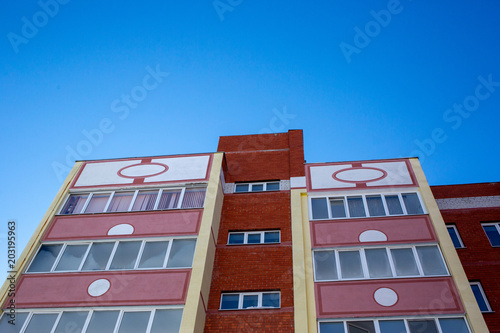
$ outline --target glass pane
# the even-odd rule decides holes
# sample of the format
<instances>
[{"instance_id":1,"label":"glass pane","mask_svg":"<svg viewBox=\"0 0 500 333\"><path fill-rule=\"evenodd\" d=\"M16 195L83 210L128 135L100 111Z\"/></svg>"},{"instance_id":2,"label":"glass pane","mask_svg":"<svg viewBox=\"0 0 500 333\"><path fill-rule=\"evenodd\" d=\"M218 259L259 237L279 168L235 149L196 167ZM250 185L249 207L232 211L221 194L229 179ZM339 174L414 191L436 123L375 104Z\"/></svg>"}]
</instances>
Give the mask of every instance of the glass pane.
<instances>
[{"instance_id":1,"label":"glass pane","mask_svg":"<svg viewBox=\"0 0 500 333\"><path fill-rule=\"evenodd\" d=\"M43 333L51 331L58 316L58 314L34 314L31 319L24 333Z\"/></svg>"},{"instance_id":2,"label":"glass pane","mask_svg":"<svg viewBox=\"0 0 500 333\"><path fill-rule=\"evenodd\" d=\"M191 267L192 263L196 244L196 240L192 239L184 239L180 240L178 239L173 241L173 242L169 256L167 267Z\"/></svg>"},{"instance_id":3,"label":"glass pane","mask_svg":"<svg viewBox=\"0 0 500 333\"><path fill-rule=\"evenodd\" d=\"M119 313L119 311L95 311L93 314L85 333L113 333Z\"/></svg>"},{"instance_id":4,"label":"glass pane","mask_svg":"<svg viewBox=\"0 0 500 333\"><path fill-rule=\"evenodd\" d=\"M237 294L234 294L230 295L222 295L221 308L222 309L238 309L239 297L239 295Z\"/></svg>"},{"instance_id":5,"label":"glass pane","mask_svg":"<svg viewBox=\"0 0 500 333\"><path fill-rule=\"evenodd\" d=\"M261 235L260 233L256 234L248 234L247 239L247 243L250 244L256 244L260 243Z\"/></svg>"},{"instance_id":6,"label":"glass pane","mask_svg":"<svg viewBox=\"0 0 500 333\"><path fill-rule=\"evenodd\" d=\"M320 326L320 333L345 333L344 326L344 324L342 323L320 323L319 328Z\"/></svg>"},{"instance_id":7,"label":"glass pane","mask_svg":"<svg viewBox=\"0 0 500 333\"><path fill-rule=\"evenodd\" d=\"M349 210L350 217L365 217L366 215L364 207L362 198L360 197L348 197L347 199Z\"/></svg>"},{"instance_id":8,"label":"glass pane","mask_svg":"<svg viewBox=\"0 0 500 333\"><path fill-rule=\"evenodd\" d=\"M442 333L469 333L469 329L468 329L464 319L462 318L451 318L447 319L439 319L439 322L441 327Z\"/></svg>"},{"instance_id":9,"label":"glass pane","mask_svg":"<svg viewBox=\"0 0 500 333\"><path fill-rule=\"evenodd\" d=\"M42 245L33 262L27 272L49 272L53 265L63 245Z\"/></svg>"},{"instance_id":10,"label":"glass pane","mask_svg":"<svg viewBox=\"0 0 500 333\"><path fill-rule=\"evenodd\" d=\"M248 192L249 190L249 184L236 184L235 191L236 192Z\"/></svg>"},{"instance_id":11,"label":"glass pane","mask_svg":"<svg viewBox=\"0 0 500 333\"><path fill-rule=\"evenodd\" d=\"M334 218L341 218L346 217L346 214L344 204L344 199L340 198L336 198L338 199L331 199L330 201L330 205L333 219Z\"/></svg>"},{"instance_id":12,"label":"glass pane","mask_svg":"<svg viewBox=\"0 0 500 333\"><path fill-rule=\"evenodd\" d=\"M232 233L229 235L229 239L228 244L243 244L244 242L244 233Z\"/></svg>"},{"instance_id":13,"label":"glass pane","mask_svg":"<svg viewBox=\"0 0 500 333\"><path fill-rule=\"evenodd\" d=\"M278 182L274 182L270 183L267 183L266 190L269 191L276 191L280 189L280 183Z\"/></svg>"},{"instance_id":14,"label":"glass pane","mask_svg":"<svg viewBox=\"0 0 500 333\"><path fill-rule=\"evenodd\" d=\"M88 311L74 312L66 312L66 311L62 313L61 318L58 323L56 328L55 333L69 333L67 332L76 333L82 333L83 327L88 315Z\"/></svg>"},{"instance_id":15,"label":"glass pane","mask_svg":"<svg viewBox=\"0 0 500 333\"><path fill-rule=\"evenodd\" d=\"M246 308L258 307L258 295L244 295L243 298L243 306L244 310Z\"/></svg>"},{"instance_id":16,"label":"glass pane","mask_svg":"<svg viewBox=\"0 0 500 333\"><path fill-rule=\"evenodd\" d=\"M77 195L71 195L62 210L60 214L77 214L81 213L83 207L88 197L88 194L79 194Z\"/></svg>"},{"instance_id":17,"label":"glass pane","mask_svg":"<svg viewBox=\"0 0 500 333\"><path fill-rule=\"evenodd\" d=\"M402 194L402 197L408 214L423 214L423 210L420 204L419 198L418 197L416 193L405 193L407 194Z\"/></svg>"},{"instance_id":18,"label":"glass pane","mask_svg":"<svg viewBox=\"0 0 500 333\"><path fill-rule=\"evenodd\" d=\"M408 322L410 330L411 333L438 333L434 320L409 320Z\"/></svg>"},{"instance_id":19,"label":"glass pane","mask_svg":"<svg viewBox=\"0 0 500 333\"><path fill-rule=\"evenodd\" d=\"M131 202L134 194L134 192L115 192L110 204L108 207L107 212L119 212L128 211Z\"/></svg>"},{"instance_id":20,"label":"glass pane","mask_svg":"<svg viewBox=\"0 0 500 333\"><path fill-rule=\"evenodd\" d=\"M140 211L153 210L157 199L158 192L157 190L155 191L139 191L138 195L137 195L132 208L132 211Z\"/></svg>"},{"instance_id":21,"label":"glass pane","mask_svg":"<svg viewBox=\"0 0 500 333\"><path fill-rule=\"evenodd\" d=\"M252 184L252 188L251 186L252 192L259 191L263 191L263 184Z\"/></svg>"},{"instance_id":22,"label":"glass pane","mask_svg":"<svg viewBox=\"0 0 500 333\"><path fill-rule=\"evenodd\" d=\"M388 320L386 321L379 321L380 331L380 333L407 333L405 325L403 320Z\"/></svg>"},{"instance_id":23,"label":"glass pane","mask_svg":"<svg viewBox=\"0 0 500 333\"><path fill-rule=\"evenodd\" d=\"M181 309L170 309L168 310L156 310L155 315L150 333L178 333L180 329L181 322L183 310Z\"/></svg>"},{"instance_id":24,"label":"glass pane","mask_svg":"<svg viewBox=\"0 0 500 333\"><path fill-rule=\"evenodd\" d=\"M496 225L484 225L483 227L489 239L492 246L500 246L500 235L495 226Z\"/></svg>"},{"instance_id":25,"label":"glass pane","mask_svg":"<svg viewBox=\"0 0 500 333\"><path fill-rule=\"evenodd\" d=\"M120 325L118 333L145 333L147 328L151 312L147 311L143 311L139 312L124 312Z\"/></svg>"},{"instance_id":26,"label":"glass pane","mask_svg":"<svg viewBox=\"0 0 500 333\"><path fill-rule=\"evenodd\" d=\"M111 253L115 243L105 242L107 243L93 243L81 271L105 270Z\"/></svg>"},{"instance_id":27,"label":"glass pane","mask_svg":"<svg viewBox=\"0 0 500 333\"><path fill-rule=\"evenodd\" d=\"M403 212L400 201L398 195L386 195L385 198L387 206L389 213L389 215L399 215L403 214Z\"/></svg>"},{"instance_id":28,"label":"glass pane","mask_svg":"<svg viewBox=\"0 0 500 333\"><path fill-rule=\"evenodd\" d=\"M119 242L118 246L110 266L110 269L130 269L134 268L138 254L141 244L140 240L133 242Z\"/></svg>"},{"instance_id":29,"label":"glass pane","mask_svg":"<svg viewBox=\"0 0 500 333\"><path fill-rule=\"evenodd\" d=\"M5 312L0 320L0 332L5 333L19 333L28 315L28 313L16 312L15 316L15 320L13 324L9 323L9 321L14 320L6 313Z\"/></svg>"},{"instance_id":30,"label":"glass pane","mask_svg":"<svg viewBox=\"0 0 500 333\"><path fill-rule=\"evenodd\" d=\"M59 261L54 271L74 271L78 269L82 261L83 257L89 246L88 243L84 245L67 245L60 260Z\"/></svg>"},{"instance_id":31,"label":"glass pane","mask_svg":"<svg viewBox=\"0 0 500 333\"><path fill-rule=\"evenodd\" d=\"M328 219L328 215L327 202L326 198L312 198L311 200L312 218L315 219Z\"/></svg>"},{"instance_id":32,"label":"glass pane","mask_svg":"<svg viewBox=\"0 0 500 333\"><path fill-rule=\"evenodd\" d=\"M108 193L103 194L95 193L94 193L85 211L85 213L100 213L104 212L104 209L108 201L110 194Z\"/></svg>"},{"instance_id":33,"label":"glass pane","mask_svg":"<svg viewBox=\"0 0 500 333\"><path fill-rule=\"evenodd\" d=\"M367 196L366 199L370 216L386 216L381 196L377 195L375 196Z\"/></svg>"},{"instance_id":34,"label":"glass pane","mask_svg":"<svg viewBox=\"0 0 500 333\"><path fill-rule=\"evenodd\" d=\"M163 267L163 265L165 258L169 242L167 240L162 242L146 242L139 264L138 268L158 268Z\"/></svg>"},{"instance_id":35,"label":"glass pane","mask_svg":"<svg viewBox=\"0 0 500 333\"><path fill-rule=\"evenodd\" d=\"M480 309L482 312L486 312L490 310L489 309L488 306L479 286L480 285L475 284L471 284L471 288L473 292L478 304Z\"/></svg>"},{"instance_id":36,"label":"glass pane","mask_svg":"<svg viewBox=\"0 0 500 333\"><path fill-rule=\"evenodd\" d=\"M202 208L204 203L205 195L205 188L200 188L202 189L193 188L195 189L186 189L185 192L181 208Z\"/></svg>"},{"instance_id":37,"label":"glass pane","mask_svg":"<svg viewBox=\"0 0 500 333\"><path fill-rule=\"evenodd\" d=\"M341 272L342 278L362 278L364 277L362 269L360 255L359 251L343 251L339 252L339 256L341 268Z\"/></svg>"},{"instance_id":38,"label":"glass pane","mask_svg":"<svg viewBox=\"0 0 500 333\"><path fill-rule=\"evenodd\" d=\"M264 293L262 296L262 306L264 307L268 307L279 308L280 306L280 293Z\"/></svg>"},{"instance_id":39,"label":"glass pane","mask_svg":"<svg viewBox=\"0 0 500 333\"><path fill-rule=\"evenodd\" d=\"M413 253L412 249L391 249L391 255L393 259L397 277L398 276L412 276L419 275L419 273Z\"/></svg>"},{"instance_id":40,"label":"glass pane","mask_svg":"<svg viewBox=\"0 0 500 333\"><path fill-rule=\"evenodd\" d=\"M375 333L374 323L371 321L353 321L351 322L347 322L347 327L348 333Z\"/></svg>"},{"instance_id":41,"label":"glass pane","mask_svg":"<svg viewBox=\"0 0 500 333\"><path fill-rule=\"evenodd\" d=\"M447 273L444 263L437 246L420 246L416 248L424 274L425 275L446 275Z\"/></svg>"},{"instance_id":42,"label":"glass pane","mask_svg":"<svg viewBox=\"0 0 500 333\"><path fill-rule=\"evenodd\" d=\"M456 230L454 227L447 227L448 231L453 243L455 248L461 248L462 246Z\"/></svg>"},{"instance_id":43,"label":"glass pane","mask_svg":"<svg viewBox=\"0 0 500 333\"><path fill-rule=\"evenodd\" d=\"M366 249L365 252L369 273L371 278L375 278L392 277L392 273L391 271L386 249Z\"/></svg>"},{"instance_id":44,"label":"glass pane","mask_svg":"<svg viewBox=\"0 0 500 333\"><path fill-rule=\"evenodd\" d=\"M279 243L280 241L280 232L265 232L264 237L264 243Z\"/></svg>"},{"instance_id":45,"label":"glass pane","mask_svg":"<svg viewBox=\"0 0 500 333\"><path fill-rule=\"evenodd\" d=\"M173 209L178 207L179 197L180 199L181 190L163 190L157 209Z\"/></svg>"},{"instance_id":46,"label":"glass pane","mask_svg":"<svg viewBox=\"0 0 500 333\"><path fill-rule=\"evenodd\" d=\"M334 251L315 251L314 254L315 276L317 281L328 280L337 280L338 278L337 272L335 255Z\"/></svg>"}]
</instances>

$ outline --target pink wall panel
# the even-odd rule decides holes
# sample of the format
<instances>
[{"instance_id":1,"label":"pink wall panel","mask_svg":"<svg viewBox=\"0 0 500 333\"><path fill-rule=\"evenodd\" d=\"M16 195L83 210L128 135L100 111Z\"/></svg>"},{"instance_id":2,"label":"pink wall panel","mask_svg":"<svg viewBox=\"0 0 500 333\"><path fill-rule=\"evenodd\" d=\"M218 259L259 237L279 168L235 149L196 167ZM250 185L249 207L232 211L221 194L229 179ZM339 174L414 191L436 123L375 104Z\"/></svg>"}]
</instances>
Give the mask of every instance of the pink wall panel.
<instances>
[{"instance_id":1,"label":"pink wall panel","mask_svg":"<svg viewBox=\"0 0 500 333\"><path fill-rule=\"evenodd\" d=\"M435 241L437 240L430 220L427 215L421 215L419 216L393 217L340 220L318 221L313 221L310 223L311 227L312 248L324 247L377 244L392 243L413 243ZM383 232L387 237L387 242L359 242L359 235L366 230L375 230Z\"/></svg>"},{"instance_id":2,"label":"pink wall panel","mask_svg":"<svg viewBox=\"0 0 500 333\"><path fill-rule=\"evenodd\" d=\"M67 216L56 216L43 240L100 239L98 238L121 237L167 236L174 235L190 235L198 233L201 221L202 209L189 209L191 210L173 211L137 212L121 213L96 214ZM107 236L109 229L118 224L131 224L135 229L133 235Z\"/></svg>"},{"instance_id":3,"label":"pink wall panel","mask_svg":"<svg viewBox=\"0 0 500 333\"><path fill-rule=\"evenodd\" d=\"M85 272L69 274L26 274L21 278L17 288L16 299L16 307L21 308L28 308L78 306L103 306L136 305L179 304L184 304L187 292L191 270L186 268L181 270L141 271L99 272ZM88 286L97 279L107 279L111 285L108 291L102 296L95 297L88 295Z\"/></svg>"},{"instance_id":4,"label":"pink wall panel","mask_svg":"<svg viewBox=\"0 0 500 333\"><path fill-rule=\"evenodd\" d=\"M455 314L464 312L459 296L451 277L437 278L399 279L368 281L354 281L315 283L317 314L318 318L323 318L369 316L425 315L436 314ZM375 291L380 288L389 288L396 292L398 299L393 306L383 306L377 303L374 297Z\"/></svg>"}]
</instances>

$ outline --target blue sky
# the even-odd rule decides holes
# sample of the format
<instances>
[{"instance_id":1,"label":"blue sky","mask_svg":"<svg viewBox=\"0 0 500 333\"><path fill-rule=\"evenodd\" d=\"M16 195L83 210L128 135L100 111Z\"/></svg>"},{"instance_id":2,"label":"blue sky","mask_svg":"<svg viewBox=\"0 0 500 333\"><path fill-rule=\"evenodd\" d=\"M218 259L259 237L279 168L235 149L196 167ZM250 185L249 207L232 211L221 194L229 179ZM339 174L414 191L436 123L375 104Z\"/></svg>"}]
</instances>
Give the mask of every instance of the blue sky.
<instances>
[{"instance_id":1,"label":"blue sky","mask_svg":"<svg viewBox=\"0 0 500 333\"><path fill-rule=\"evenodd\" d=\"M0 251L5 253L6 224L9 219L16 219L18 227L18 252L24 247L53 199L74 159L96 159L216 151L219 136L303 129L306 162L344 161L419 156L431 185L498 181L500 89L499 4L494 1L442 1L435 3L413 0L364 2L346 1L279 2L230 0L190 2L178 1L115 1L42 0L2 3L0 13L0 52L2 59L0 77L2 163Z\"/></svg>"}]
</instances>

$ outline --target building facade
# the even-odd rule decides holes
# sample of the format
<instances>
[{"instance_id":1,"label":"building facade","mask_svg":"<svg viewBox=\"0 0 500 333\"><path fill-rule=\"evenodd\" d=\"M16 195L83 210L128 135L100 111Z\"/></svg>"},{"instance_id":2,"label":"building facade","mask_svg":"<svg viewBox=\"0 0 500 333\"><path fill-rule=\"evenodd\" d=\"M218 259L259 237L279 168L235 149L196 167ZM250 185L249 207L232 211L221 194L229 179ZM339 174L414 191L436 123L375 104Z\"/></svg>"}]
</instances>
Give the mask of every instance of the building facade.
<instances>
[{"instance_id":1,"label":"building facade","mask_svg":"<svg viewBox=\"0 0 500 333\"><path fill-rule=\"evenodd\" d=\"M221 137L216 153L90 161L77 162L17 262L15 278L16 294L9 294L9 280L4 284L0 294L3 314L0 320L0 332L80 332L84 333L129 332L273 332L368 333L417 332L460 333L488 331L477 297L477 281L488 294L490 311L496 307L495 279L466 276L467 264L462 265L454 243L438 207L445 194L436 201L416 158L384 160L304 164L302 130L291 130L285 133ZM481 215L482 228L491 236L499 227L494 216ZM447 223L455 223L454 212L443 212ZM433 187L434 194L448 191ZM497 257L487 257L494 263Z\"/></svg>"}]
</instances>

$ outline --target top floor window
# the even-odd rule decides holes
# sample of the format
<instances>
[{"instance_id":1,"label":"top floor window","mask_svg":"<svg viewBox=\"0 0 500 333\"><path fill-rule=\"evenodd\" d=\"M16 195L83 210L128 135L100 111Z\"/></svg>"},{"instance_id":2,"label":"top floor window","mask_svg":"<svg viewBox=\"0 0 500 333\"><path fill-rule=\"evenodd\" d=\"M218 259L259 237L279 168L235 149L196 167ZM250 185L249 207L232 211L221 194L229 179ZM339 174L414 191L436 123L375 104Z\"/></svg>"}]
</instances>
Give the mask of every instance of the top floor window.
<instances>
[{"instance_id":1,"label":"top floor window","mask_svg":"<svg viewBox=\"0 0 500 333\"><path fill-rule=\"evenodd\" d=\"M273 191L279 191L280 189L280 182L278 181L272 181L268 182L264 182L246 183L237 183L235 187L235 193L252 192Z\"/></svg>"},{"instance_id":2,"label":"top floor window","mask_svg":"<svg viewBox=\"0 0 500 333\"><path fill-rule=\"evenodd\" d=\"M482 224L484 230L490 242L493 247L496 247L500 246L500 223L489 223L485 224Z\"/></svg>"},{"instance_id":3,"label":"top floor window","mask_svg":"<svg viewBox=\"0 0 500 333\"><path fill-rule=\"evenodd\" d=\"M323 197L314 197L310 198L311 216L312 220L323 219L354 218L400 215L412 215L425 213L419 197L418 193L415 192L411 193L381 194Z\"/></svg>"},{"instance_id":4,"label":"top floor window","mask_svg":"<svg viewBox=\"0 0 500 333\"><path fill-rule=\"evenodd\" d=\"M206 188L173 188L171 189L153 189L129 191L114 191L82 193L70 195L60 212L61 215L92 213L115 212L140 211L155 210L195 208L202 208L204 203Z\"/></svg>"}]
</instances>

